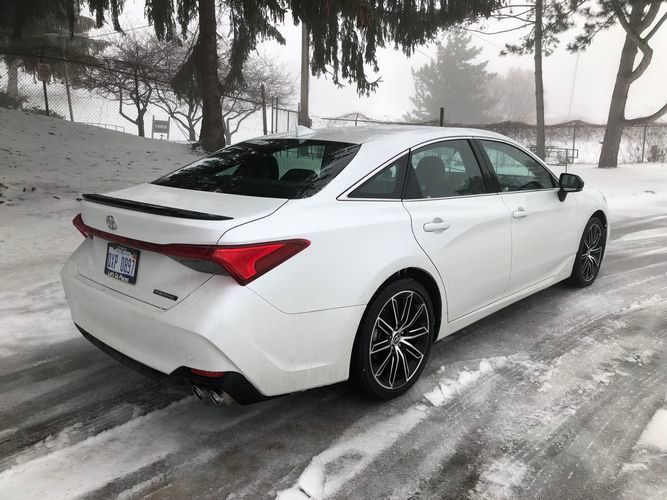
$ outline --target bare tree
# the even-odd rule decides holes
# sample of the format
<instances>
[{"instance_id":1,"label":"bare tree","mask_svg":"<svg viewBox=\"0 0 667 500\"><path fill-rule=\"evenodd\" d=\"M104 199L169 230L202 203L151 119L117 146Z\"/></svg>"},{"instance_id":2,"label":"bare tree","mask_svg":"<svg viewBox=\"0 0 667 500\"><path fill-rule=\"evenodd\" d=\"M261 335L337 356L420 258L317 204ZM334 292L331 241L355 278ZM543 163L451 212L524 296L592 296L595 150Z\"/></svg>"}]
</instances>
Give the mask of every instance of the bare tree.
<instances>
[{"instance_id":1,"label":"bare tree","mask_svg":"<svg viewBox=\"0 0 667 500\"><path fill-rule=\"evenodd\" d=\"M277 99L279 103L285 104L294 94L294 84L291 75L284 70L279 61L260 55L254 55L248 59L243 70L245 84L232 89L227 95L223 95L222 101L223 117L225 124L225 134L226 142L230 143L233 135L238 132L242 123L248 118L261 109L262 85L268 98ZM224 66L220 69L224 72L228 71ZM223 55L220 60L226 60Z\"/></svg>"},{"instance_id":2,"label":"bare tree","mask_svg":"<svg viewBox=\"0 0 667 500\"><path fill-rule=\"evenodd\" d=\"M589 5L584 11L586 18L583 31L568 48L574 51L587 47L597 33L618 22L626 33L625 41L622 50L611 102L598 166L602 168L616 167L618 163L618 153L624 127L649 123L656 120L667 113L667 103L663 104L658 110L649 115L630 119L625 116L627 99L632 84L642 76L652 62L653 50L648 43L667 20L667 11L658 18L664 0L597 0L597 9ZM635 59L641 51L639 63L635 65Z\"/></svg>"},{"instance_id":3,"label":"bare tree","mask_svg":"<svg viewBox=\"0 0 667 500\"><path fill-rule=\"evenodd\" d=\"M524 32L518 44L506 44L505 49L501 50L501 55L511 54L532 54L534 62L534 86L536 121L536 154L544 159L545 154L545 118L543 80L543 58L551 54L559 42L559 35L572 26L575 13L586 0L535 0L530 2L516 1L511 1L499 7L492 18L513 23L510 27L491 32L470 27L466 30L488 34L500 34L516 31ZM475 19L475 23L480 21Z\"/></svg>"},{"instance_id":4,"label":"bare tree","mask_svg":"<svg viewBox=\"0 0 667 500\"><path fill-rule=\"evenodd\" d=\"M133 32L122 36L117 44L113 46L103 65L89 66L85 72L80 76L78 84L109 100L117 100L119 104L119 114L124 118L137 126L138 136L145 136L145 116L148 106L152 101L158 84L165 84L164 77L158 66L163 54L138 34ZM132 107L133 111L126 111L127 106Z\"/></svg>"},{"instance_id":5,"label":"bare tree","mask_svg":"<svg viewBox=\"0 0 667 500\"><path fill-rule=\"evenodd\" d=\"M262 85L268 100L278 98L279 103L288 103L294 92L294 85L291 75L284 70L284 66L277 59L270 59L256 53L248 58L242 68L243 82L225 87L225 93L221 95L222 114L225 143L229 144L233 137L240 129L244 121L262 108ZM196 45L188 48L181 49L185 54L175 71L171 68L167 72L174 91L174 95L166 94L170 99L175 100L171 107L177 102L185 108L186 121L193 117L198 117L198 111L202 105L200 84L191 53L198 50ZM220 63L218 67L219 77L229 73L230 49L223 36L219 36L219 52L218 59ZM167 110L164 100L160 99L162 109ZM191 126L187 130L194 130Z\"/></svg>"}]
</instances>

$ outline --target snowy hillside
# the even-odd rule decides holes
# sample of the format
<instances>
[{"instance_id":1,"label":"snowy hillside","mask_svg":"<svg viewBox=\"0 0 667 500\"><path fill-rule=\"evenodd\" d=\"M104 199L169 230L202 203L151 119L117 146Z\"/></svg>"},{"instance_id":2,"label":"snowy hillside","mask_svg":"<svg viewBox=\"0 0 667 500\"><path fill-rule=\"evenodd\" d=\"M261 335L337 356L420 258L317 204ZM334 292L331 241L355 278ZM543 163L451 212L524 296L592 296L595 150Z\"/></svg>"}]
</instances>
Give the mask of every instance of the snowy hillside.
<instances>
[{"instance_id":1,"label":"snowy hillside","mask_svg":"<svg viewBox=\"0 0 667 500\"><path fill-rule=\"evenodd\" d=\"M59 280L59 271L68 256L82 240L70 222L77 212L81 193L106 192L153 179L193 160L196 156L188 146L179 144L136 137L131 135L32 114L0 108L0 247L3 257L0 261L0 271L4 283L0 290L0 313L3 319L0 353L14 352L18 341L24 349L27 342L41 343L44 336L64 337L78 335L74 327L69 325L68 314L62 307L64 299ZM37 302L44 311L53 305L45 323L41 325L29 311Z\"/></svg>"}]
</instances>

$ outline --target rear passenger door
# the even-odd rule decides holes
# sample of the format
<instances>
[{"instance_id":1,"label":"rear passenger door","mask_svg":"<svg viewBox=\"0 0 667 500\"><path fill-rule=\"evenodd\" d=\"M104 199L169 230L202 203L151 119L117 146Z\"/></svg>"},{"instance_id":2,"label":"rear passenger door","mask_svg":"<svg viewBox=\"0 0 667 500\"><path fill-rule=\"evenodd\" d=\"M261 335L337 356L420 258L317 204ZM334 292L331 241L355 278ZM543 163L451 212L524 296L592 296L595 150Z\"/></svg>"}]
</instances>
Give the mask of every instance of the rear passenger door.
<instances>
[{"instance_id":1,"label":"rear passenger door","mask_svg":"<svg viewBox=\"0 0 667 500\"><path fill-rule=\"evenodd\" d=\"M568 196L562 203L557 196L557 181L553 175L534 158L515 146L501 141L489 140L478 140L488 162L498 181L497 189L511 214L512 240L512 271L505 295L510 295L568 270L572 264L571 258L575 254L578 243L578 235L571 229L577 226L576 196Z\"/></svg>"},{"instance_id":2,"label":"rear passenger door","mask_svg":"<svg viewBox=\"0 0 667 500\"><path fill-rule=\"evenodd\" d=\"M430 143L411 151L403 199L403 203L411 216L414 236L438 269L443 282L447 298L448 321L452 321L502 298L510 274L511 252L510 217L509 210L489 183L489 176L483 173L469 141L465 139L453 139Z\"/></svg>"}]
</instances>

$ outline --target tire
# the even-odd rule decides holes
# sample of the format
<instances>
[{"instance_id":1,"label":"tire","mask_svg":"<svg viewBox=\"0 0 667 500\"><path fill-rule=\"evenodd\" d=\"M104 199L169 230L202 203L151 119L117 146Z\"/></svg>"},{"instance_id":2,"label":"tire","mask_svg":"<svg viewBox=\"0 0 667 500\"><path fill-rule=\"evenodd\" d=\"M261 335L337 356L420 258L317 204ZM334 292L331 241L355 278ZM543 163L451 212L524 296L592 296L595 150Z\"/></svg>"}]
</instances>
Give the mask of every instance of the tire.
<instances>
[{"instance_id":1,"label":"tire","mask_svg":"<svg viewBox=\"0 0 667 500\"><path fill-rule=\"evenodd\" d=\"M592 217L588 222L584 230L576 256L572 272L569 281L571 285L582 288L589 286L595 281L599 272L604 254L606 243L606 234L604 225L600 219L596 217Z\"/></svg>"},{"instance_id":2,"label":"tire","mask_svg":"<svg viewBox=\"0 0 667 500\"><path fill-rule=\"evenodd\" d=\"M377 399L386 400L399 396L412 387L421 374L427 361L434 335L435 322L432 302L426 289L417 281L407 278L392 282L380 291L371 301L367 308L359 328L351 360L351 380L361 391Z\"/></svg>"}]
</instances>

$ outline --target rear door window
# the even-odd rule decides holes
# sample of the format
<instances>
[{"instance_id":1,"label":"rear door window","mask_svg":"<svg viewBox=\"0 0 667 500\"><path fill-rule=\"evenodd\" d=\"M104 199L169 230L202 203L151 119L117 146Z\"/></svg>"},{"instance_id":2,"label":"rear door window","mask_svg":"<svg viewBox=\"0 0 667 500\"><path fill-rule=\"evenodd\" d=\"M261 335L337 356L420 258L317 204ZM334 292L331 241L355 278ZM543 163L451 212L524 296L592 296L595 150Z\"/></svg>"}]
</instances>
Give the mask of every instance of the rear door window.
<instances>
[{"instance_id":1,"label":"rear door window","mask_svg":"<svg viewBox=\"0 0 667 500\"><path fill-rule=\"evenodd\" d=\"M291 199L311 196L320 190L345 168L358 152L360 146L356 144L328 141L289 139L256 139L227 147L213 154L154 181L158 185L187 189L253 196Z\"/></svg>"},{"instance_id":2,"label":"rear door window","mask_svg":"<svg viewBox=\"0 0 667 500\"><path fill-rule=\"evenodd\" d=\"M410 165L407 170L406 190L404 198L409 199L440 198L481 194L486 192L484 180L480 167L467 140L450 140L431 144L415 150L410 154Z\"/></svg>"}]
</instances>

